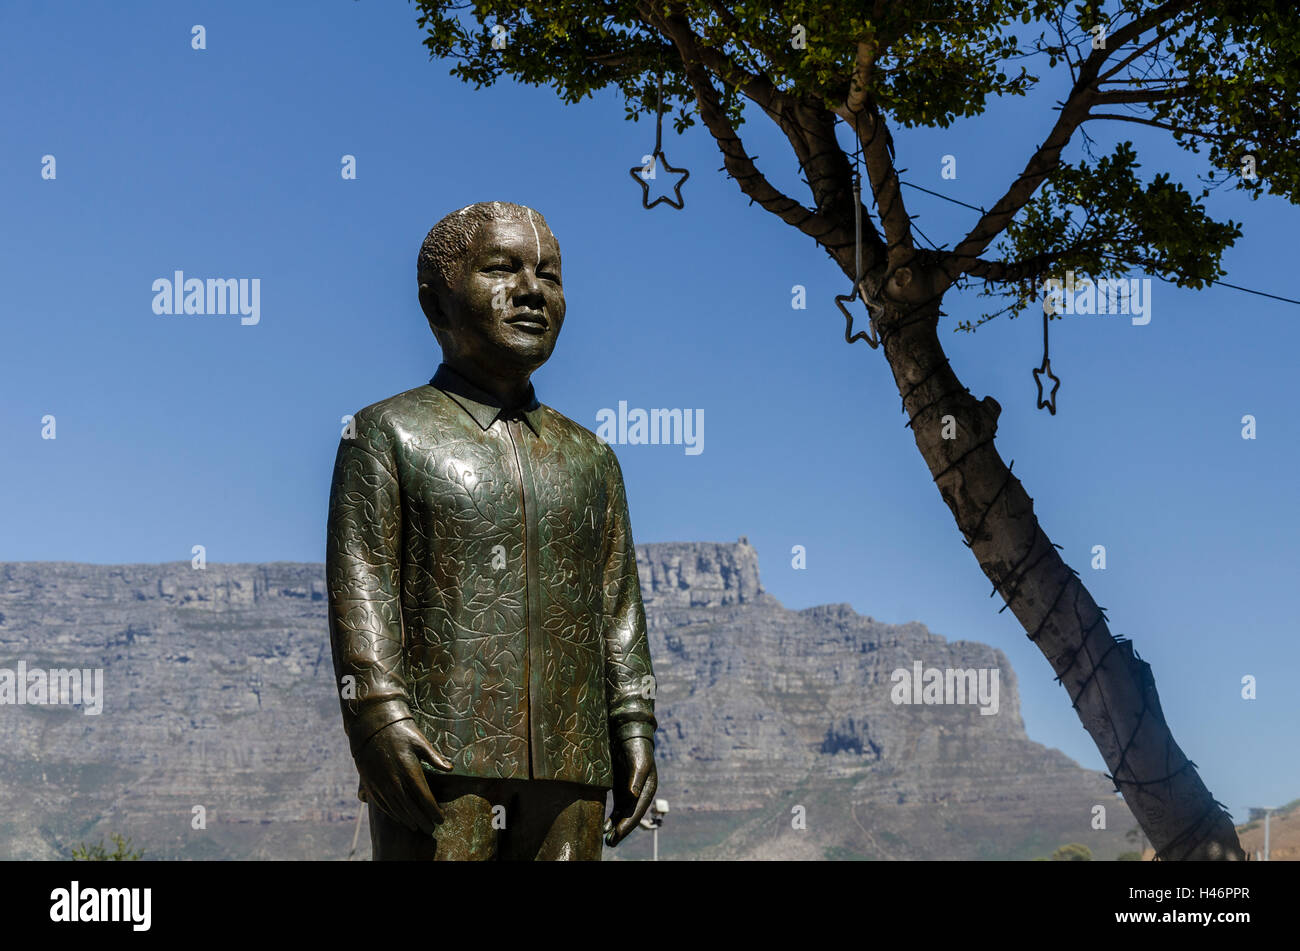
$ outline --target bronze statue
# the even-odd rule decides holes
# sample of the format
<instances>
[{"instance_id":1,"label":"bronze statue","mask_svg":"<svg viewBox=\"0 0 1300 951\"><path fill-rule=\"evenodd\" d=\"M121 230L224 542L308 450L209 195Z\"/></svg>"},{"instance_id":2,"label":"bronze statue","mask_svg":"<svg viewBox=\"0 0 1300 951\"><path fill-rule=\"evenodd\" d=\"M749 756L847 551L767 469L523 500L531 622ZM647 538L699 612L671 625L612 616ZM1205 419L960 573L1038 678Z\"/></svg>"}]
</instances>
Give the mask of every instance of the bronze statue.
<instances>
[{"instance_id":1,"label":"bronze statue","mask_svg":"<svg viewBox=\"0 0 1300 951\"><path fill-rule=\"evenodd\" d=\"M359 410L339 446L330 498L327 555L330 632L344 723L369 808L374 859L599 859L603 840L613 847L637 825L655 795L653 677L622 473L613 450L589 431L536 400L530 377L552 354L565 314L558 243L540 214L519 204L475 203L445 217L427 235L418 258L419 300L444 356L431 382ZM613 788L614 808L605 821L606 793Z\"/></svg>"}]
</instances>

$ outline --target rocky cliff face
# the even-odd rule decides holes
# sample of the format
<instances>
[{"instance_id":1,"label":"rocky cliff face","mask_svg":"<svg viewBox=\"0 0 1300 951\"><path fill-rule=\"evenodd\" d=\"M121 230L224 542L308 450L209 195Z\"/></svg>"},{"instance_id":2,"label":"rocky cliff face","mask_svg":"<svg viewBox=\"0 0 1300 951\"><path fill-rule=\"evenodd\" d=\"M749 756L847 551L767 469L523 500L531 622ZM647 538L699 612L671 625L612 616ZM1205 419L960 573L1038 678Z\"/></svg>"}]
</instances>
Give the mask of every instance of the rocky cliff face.
<instances>
[{"instance_id":1,"label":"rocky cliff face","mask_svg":"<svg viewBox=\"0 0 1300 951\"><path fill-rule=\"evenodd\" d=\"M1026 739L1014 674L1002 653L979 643L945 640L918 624L887 626L838 604L791 612L762 590L756 552L743 539L737 544L671 543L638 546L638 562L657 679L659 792L672 808L661 835L661 857L914 858L1033 857L1071 840L1085 843L1101 858L1124 851L1123 833L1135 824L1105 779ZM8 807L0 823L0 857L54 858L79 842L122 831L154 857L343 858L356 830L356 779L339 718L327 637L323 567L315 564L211 565L199 572L187 564L102 566L58 563L0 564L0 668L103 668L105 697L98 717L67 706L0 706L6 743L0 755L0 793ZM997 671L997 713L980 714L980 703L897 703L896 671L914 672L952 670ZM641 857L648 852L648 835L639 832L610 857ZM1107 830L1090 828L1096 805L1107 809ZM369 855L363 821L359 854ZM200 807L206 828L194 828Z\"/></svg>"},{"instance_id":2,"label":"rocky cliff face","mask_svg":"<svg viewBox=\"0 0 1300 951\"><path fill-rule=\"evenodd\" d=\"M652 616L658 619L655 609L680 608L711 608L742 604L771 606L779 603L765 592L760 581L757 554L743 536L738 543L660 543L637 546L639 580L649 622Z\"/></svg>"}]
</instances>

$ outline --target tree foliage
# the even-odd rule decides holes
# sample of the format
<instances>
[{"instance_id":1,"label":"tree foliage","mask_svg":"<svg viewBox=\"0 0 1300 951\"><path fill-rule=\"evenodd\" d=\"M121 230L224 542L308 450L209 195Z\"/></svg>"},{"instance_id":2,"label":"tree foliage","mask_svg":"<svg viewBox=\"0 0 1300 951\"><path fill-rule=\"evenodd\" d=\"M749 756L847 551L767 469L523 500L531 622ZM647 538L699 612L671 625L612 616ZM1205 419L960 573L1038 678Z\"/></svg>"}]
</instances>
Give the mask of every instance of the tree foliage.
<instances>
[{"instance_id":1,"label":"tree foliage","mask_svg":"<svg viewBox=\"0 0 1300 951\"><path fill-rule=\"evenodd\" d=\"M981 115L998 97L1021 96L1044 81L1068 92L1061 111L1086 105L1069 130L1086 122L1124 122L1165 129L1178 145L1206 160L1195 193L1163 172L1146 176L1130 142L1120 142L1109 155L1080 161L1048 160L1026 195L1001 199L1007 209L943 259L954 281L982 280L982 293L1008 303L961 328L970 329L1001 312L1019 313L1038 297L1043 276L1071 269L1082 278L1111 278L1136 270L1194 289L1223 276L1222 254L1242 234L1239 223L1213 219L1203 202L1211 189L1228 185L1257 197L1266 190L1294 202L1300 190L1300 41L1291 4L1270 0L1205 4L1185 0L1064 3L1045 0L923 0L913 3L810 0L783 3L651 2L452 2L416 0L430 55L454 61L453 74L480 87L504 77L551 88L571 103L611 86L620 91L630 120L656 112L658 75L663 76L663 101L679 133L697 122L698 96L679 54L654 25L675 18L689 27L726 125L738 129L753 102L777 120L793 121L777 107L800 102L843 112L856 83L871 112L889 126L947 128L960 119ZM985 261L965 252L975 244L996 249L996 259ZM825 211L826 196L814 194L814 211Z\"/></svg>"},{"instance_id":2,"label":"tree foliage","mask_svg":"<svg viewBox=\"0 0 1300 951\"><path fill-rule=\"evenodd\" d=\"M1078 843L1069 843L1056 849L1051 856L1051 861L1090 861L1092 857L1091 850L1085 845Z\"/></svg>"},{"instance_id":3,"label":"tree foliage","mask_svg":"<svg viewBox=\"0 0 1300 951\"><path fill-rule=\"evenodd\" d=\"M131 837L125 837L118 833L114 833L110 836L115 847L110 853L101 838L97 843L90 845L82 843L71 850L71 856L73 860L86 861L130 861L139 860L144 855L143 850L132 849Z\"/></svg>"}]
</instances>

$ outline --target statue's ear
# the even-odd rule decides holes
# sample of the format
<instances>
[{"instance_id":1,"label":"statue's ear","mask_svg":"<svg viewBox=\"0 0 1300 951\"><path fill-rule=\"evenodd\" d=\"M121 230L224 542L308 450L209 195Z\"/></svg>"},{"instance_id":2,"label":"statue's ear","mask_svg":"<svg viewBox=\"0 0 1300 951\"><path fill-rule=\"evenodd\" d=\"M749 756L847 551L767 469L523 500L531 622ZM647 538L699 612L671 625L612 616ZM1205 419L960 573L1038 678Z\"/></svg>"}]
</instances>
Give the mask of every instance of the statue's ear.
<instances>
[{"instance_id":1,"label":"statue's ear","mask_svg":"<svg viewBox=\"0 0 1300 951\"><path fill-rule=\"evenodd\" d=\"M448 325L448 320L436 290L432 285L422 282L419 286L419 301L429 323L436 333L438 329L446 329Z\"/></svg>"}]
</instances>

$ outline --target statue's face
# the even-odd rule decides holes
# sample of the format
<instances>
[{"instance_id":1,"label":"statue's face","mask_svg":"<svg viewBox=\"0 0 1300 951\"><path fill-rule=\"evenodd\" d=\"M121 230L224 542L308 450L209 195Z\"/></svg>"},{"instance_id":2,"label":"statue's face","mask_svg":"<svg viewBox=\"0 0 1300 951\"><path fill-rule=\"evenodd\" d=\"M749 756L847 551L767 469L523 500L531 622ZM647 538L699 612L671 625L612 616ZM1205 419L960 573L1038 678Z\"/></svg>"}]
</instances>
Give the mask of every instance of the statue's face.
<instances>
[{"instance_id":1,"label":"statue's face","mask_svg":"<svg viewBox=\"0 0 1300 951\"><path fill-rule=\"evenodd\" d=\"M462 259L462 275L450 294L439 296L437 322L443 333L447 362L467 364L485 376L495 376L503 371L534 370L551 357L565 314L558 243L547 227L535 219L517 220L494 220L483 223Z\"/></svg>"}]
</instances>

